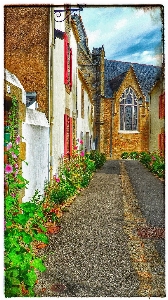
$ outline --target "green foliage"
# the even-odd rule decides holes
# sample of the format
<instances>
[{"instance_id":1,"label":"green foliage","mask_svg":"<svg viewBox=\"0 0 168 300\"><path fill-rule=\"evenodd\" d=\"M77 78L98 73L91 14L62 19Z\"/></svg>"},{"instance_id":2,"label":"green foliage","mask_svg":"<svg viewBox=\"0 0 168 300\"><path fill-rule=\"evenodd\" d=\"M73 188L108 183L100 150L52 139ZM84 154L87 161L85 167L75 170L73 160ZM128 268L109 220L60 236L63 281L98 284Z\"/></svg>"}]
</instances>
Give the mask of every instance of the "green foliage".
<instances>
[{"instance_id":1,"label":"green foliage","mask_svg":"<svg viewBox=\"0 0 168 300\"><path fill-rule=\"evenodd\" d=\"M70 159L65 158L61 161L59 170L59 174L55 174L52 182L46 183L45 188L45 201L52 202L56 204L60 204L65 201L70 197L78 193L81 188L87 187L95 170L103 165L106 160L105 155L96 151L91 152L84 155L84 153L80 146L80 150L77 150L78 147L76 146L73 154Z\"/></svg>"},{"instance_id":2,"label":"green foliage","mask_svg":"<svg viewBox=\"0 0 168 300\"><path fill-rule=\"evenodd\" d=\"M36 257L33 251L32 243L35 241L40 241L48 244L48 238L45 234L45 229L43 225L45 221L45 212L43 209L41 197L37 190L34 196L30 202L19 204L20 190L27 187L28 181L23 178L21 172L19 156L20 148L19 149L20 137L16 134L18 130L17 111L18 107L16 98L14 97L12 102L12 106L9 117L9 124L10 142L6 145L7 147L6 153L8 158L8 163L5 164L5 197L4 202L5 228L4 237L5 255L4 259L5 277L5 297L11 297L34 296L34 286L37 279L36 270L43 271L45 270L42 260ZM43 233L38 233L39 226Z\"/></svg>"},{"instance_id":3,"label":"green foliage","mask_svg":"<svg viewBox=\"0 0 168 300\"><path fill-rule=\"evenodd\" d=\"M104 153L100 153L100 152L96 150L92 150L89 155L89 158L95 162L95 168L98 169L102 167L106 160L106 155Z\"/></svg>"},{"instance_id":4,"label":"green foliage","mask_svg":"<svg viewBox=\"0 0 168 300\"><path fill-rule=\"evenodd\" d=\"M129 158L138 160L148 168L152 173L156 175L160 178L164 178L165 176L165 162L164 158L161 154L160 152L151 152L153 153L143 151L141 152L133 152L127 153L129 152L124 152L121 154L121 158L123 159L127 159Z\"/></svg>"},{"instance_id":5,"label":"green foliage","mask_svg":"<svg viewBox=\"0 0 168 300\"><path fill-rule=\"evenodd\" d=\"M122 160L123 159L125 159L129 158L129 153L127 152L123 152L121 155Z\"/></svg>"}]
</instances>

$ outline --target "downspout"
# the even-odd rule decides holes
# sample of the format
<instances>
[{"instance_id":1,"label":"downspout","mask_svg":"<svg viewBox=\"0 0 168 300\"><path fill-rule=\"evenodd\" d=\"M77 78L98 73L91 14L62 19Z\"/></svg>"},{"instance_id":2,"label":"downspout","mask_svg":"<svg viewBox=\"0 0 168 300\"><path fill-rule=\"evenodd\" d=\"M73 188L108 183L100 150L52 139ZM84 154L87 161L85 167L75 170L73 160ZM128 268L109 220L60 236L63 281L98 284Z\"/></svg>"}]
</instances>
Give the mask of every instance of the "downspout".
<instances>
[{"instance_id":1,"label":"downspout","mask_svg":"<svg viewBox=\"0 0 168 300\"><path fill-rule=\"evenodd\" d=\"M49 165L49 179L51 180L53 176L53 154L52 150L53 142L53 55L54 37L54 12L52 7L50 7L50 24L51 28L50 32L51 36L50 42L49 57L49 115L50 133L50 147L49 154L50 158Z\"/></svg>"},{"instance_id":2,"label":"downspout","mask_svg":"<svg viewBox=\"0 0 168 300\"><path fill-rule=\"evenodd\" d=\"M110 125L110 157L112 157L112 122L113 116L112 118L113 111L112 107L113 109L112 104L112 98L111 100L111 112Z\"/></svg>"},{"instance_id":3,"label":"downspout","mask_svg":"<svg viewBox=\"0 0 168 300\"><path fill-rule=\"evenodd\" d=\"M111 101L111 116L110 120L111 118L110 125L110 156L111 158L113 153L111 152L113 152L112 149L112 140L113 126L113 119L114 113L113 109L114 111L113 106L113 102L114 98L112 98Z\"/></svg>"}]
</instances>

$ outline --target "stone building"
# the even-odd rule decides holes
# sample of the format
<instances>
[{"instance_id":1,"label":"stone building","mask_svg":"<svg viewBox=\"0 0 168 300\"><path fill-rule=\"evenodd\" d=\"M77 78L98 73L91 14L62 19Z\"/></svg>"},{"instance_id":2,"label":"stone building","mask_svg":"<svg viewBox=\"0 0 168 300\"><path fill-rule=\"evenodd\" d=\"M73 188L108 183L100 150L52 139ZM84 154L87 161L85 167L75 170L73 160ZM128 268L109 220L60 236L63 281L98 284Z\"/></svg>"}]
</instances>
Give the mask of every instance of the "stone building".
<instances>
[{"instance_id":1,"label":"stone building","mask_svg":"<svg viewBox=\"0 0 168 300\"><path fill-rule=\"evenodd\" d=\"M104 72L102 72L101 81L97 84L102 88L98 92L97 98L99 97L97 112L96 132L96 138L99 142L97 144L97 149L109 156L115 159L121 157L122 152L139 151L149 151L149 138L150 134L149 129L149 108L150 92L152 88L161 75L161 68L150 65L146 65L134 63L115 61L104 59ZM103 66L103 57L99 52L99 59ZM99 67L98 72L101 72Z\"/></svg>"},{"instance_id":2,"label":"stone building","mask_svg":"<svg viewBox=\"0 0 168 300\"><path fill-rule=\"evenodd\" d=\"M89 151L92 146L94 110L93 107L92 94L90 87L83 70L79 67L80 55L87 56L87 60L91 56L86 42L84 26L79 16L73 20L69 12L70 7L67 5L63 7L44 5L39 6L35 5L23 5L14 6L10 5L4 7L4 35L5 39L4 48L4 63L5 69L16 76L23 87L26 94L26 98L25 117L22 121L22 132L25 143L25 158L28 164L23 166L23 175L29 182L29 187L25 195L25 201L29 200L37 188L42 194L45 180L51 180L54 174L58 173L60 161L62 156L71 156L77 138L84 140L84 150Z\"/></svg>"}]
</instances>

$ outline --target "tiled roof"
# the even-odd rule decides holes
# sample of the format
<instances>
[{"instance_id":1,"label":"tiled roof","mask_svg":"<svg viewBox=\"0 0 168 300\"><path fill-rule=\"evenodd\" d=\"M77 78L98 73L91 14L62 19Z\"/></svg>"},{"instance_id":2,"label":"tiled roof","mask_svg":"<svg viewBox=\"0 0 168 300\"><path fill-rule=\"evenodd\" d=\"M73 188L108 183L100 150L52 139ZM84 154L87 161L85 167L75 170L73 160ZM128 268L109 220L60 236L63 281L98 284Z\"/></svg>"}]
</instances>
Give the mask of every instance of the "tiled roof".
<instances>
[{"instance_id":1,"label":"tiled roof","mask_svg":"<svg viewBox=\"0 0 168 300\"><path fill-rule=\"evenodd\" d=\"M76 14L72 15L71 17L75 22L78 29L78 31L80 38L80 43L83 49L89 54L90 54L90 52L89 48L87 44L87 37L85 29L83 23L81 16L80 16Z\"/></svg>"},{"instance_id":2,"label":"tiled roof","mask_svg":"<svg viewBox=\"0 0 168 300\"><path fill-rule=\"evenodd\" d=\"M118 89L120 85L125 76L127 72L131 65L132 66L134 70L138 81L144 95L147 96L150 91L154 85L156 81L160 78L161 74L161 68L156 66L128 62L124 62L109 60L105 60L105 96L108 97L112 97L114 90L115 92L117 87Z\"/></svg>"}]
</instances>

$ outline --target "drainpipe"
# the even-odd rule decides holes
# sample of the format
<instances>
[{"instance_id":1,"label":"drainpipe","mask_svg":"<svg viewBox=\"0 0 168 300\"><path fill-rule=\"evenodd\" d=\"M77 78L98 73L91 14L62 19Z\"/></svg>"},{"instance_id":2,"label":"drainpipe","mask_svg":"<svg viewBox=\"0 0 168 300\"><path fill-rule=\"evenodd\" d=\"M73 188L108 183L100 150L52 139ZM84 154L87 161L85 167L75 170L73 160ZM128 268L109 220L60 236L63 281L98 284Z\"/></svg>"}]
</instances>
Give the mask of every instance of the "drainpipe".
<instances>
[{"instance_id":1,"label":"drainpipe","mask_svg":"<svg viewBox=\"0 0 168 300\"><path fill-rule=\"evenodd\" d=\"M112 116L113 112L113 103L111 98L111 111L110 126L110 157L112 157L112 124L113 114Z\"/></svg>"},{"instance_id":2,"label":"drainpipe","mask_svg":"<svg viewBox=\"0 0 168 300\"><path fill-rule=\"evenodd\" d=\"M51 33L50 31L51 36L49 48L49 115L50 133L50 138L49 157L50 159L49 164L49 179L51 180L53 176L53 160L52 162L53 155L52 151L53 133L53 55L54 39L54 11L52 7L50 9L50 19Z\"/></svg>"},{"instance_id":3,"label":"drainpipe","mask_svg":"<svg viewBox=\"0 0 168 300\"><path fill-rule=\"evenodd\" d=\"M114 109L114 101L113 103L114 98L111 98L111 114L110 129L110 157L112 157L113 152L112 145L112 141L113 127L113 118L115 114Z\"/></svg>"}]
</instances>

